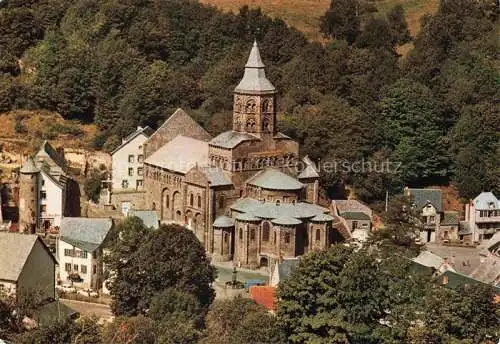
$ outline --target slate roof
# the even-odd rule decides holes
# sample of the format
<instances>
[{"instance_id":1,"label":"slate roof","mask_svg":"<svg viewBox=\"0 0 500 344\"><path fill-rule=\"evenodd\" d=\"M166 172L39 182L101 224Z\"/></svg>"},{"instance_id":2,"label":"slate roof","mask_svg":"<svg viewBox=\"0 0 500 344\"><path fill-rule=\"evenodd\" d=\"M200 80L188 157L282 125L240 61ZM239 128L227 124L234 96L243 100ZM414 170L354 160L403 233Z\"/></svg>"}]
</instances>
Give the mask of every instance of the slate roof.
<instances>
[{"instance_id":1,"label":"slate roof","mask_svg":"<svg viewBox=\"0 0 500 344\"><path fill-rule=\"evenodd\" d=\"M454 225L458 225L459 223L459 213L455 211L445 211L443 215L443 217L441 221L441 225L447 225L449 226Z\"/></svg>"},{"instance_id":2,"label":"slate roof","mask_svg":"<svg viewBox=\"0 0 500 344\"><path fill-rule=\"evenodd\" d=\"M334 220L334 219L331 215L323 213L315 216L311 219L311 221L318 222L329 222Z\"/></svg>"},{"instance_id":3,"label":"slate roof","mask_svg":"<svg viewBox=\"0 0 500 344\"><path fill-rule=\"evenodd\" d=\"M373 215L372 214L372 210L367 206L359 201L354 199L349 199L351 200L333 200L332 202L335 206L337 209L338 213L357 212L361 212L366 214L369 216Z\"/></svg>"},{"instance_id":4,"label":"slate roof","mask_svg":"<svg viewBox=\"0 0 500 344\"><path fill-rule=\"evenodd\" d=\"M37 173L41 170L37 169L32 158L30 157L28 157L24 162L19 171L21 173L27 173L25 174L33 173Z\"/></svg>"},{"instance_id":5,"label":"slate roof","mask_svg":"<svg viewBox=\"0 0 500 344\"><path fill-rule=\"evenodd\" d=\"M265 189L280 190L297 190L301 189L305 186L296 179L281 172L275 169L268 168L258 173L247 181L246 183L252 185L260 187Z\"/></svg>"},{"instance_id":6,"label":"slate roof","mask_svg":"<svg viewBox=\"0 0 500 344\"><path fill-rule=\"evenodd\" d=\"M231 181L226 175L221 168L217 167L202 167L201 169L202 171L206 176L211 184L211 186L223 186L232 185Z\"/></svg>"},{"instance_id":7,"label":"slate roof","mask_svg":"<svg viewBox=\"0 0 500 344\"><path fill-rule=\"evenodd\" d=\"M446 287L452 289L457 289L465 287L463 286L486 285L491 286L497 293L500 292L500 288L491 285L478 280L466 275L462 274L458 272L448 270L444 272L439 278ZM445 279L445 276L447 280L447 283L444 283Z\"/></svg>"},{"instance_id":8,"label":"slate roof","mask_svg":"<svg viewBox=\"0 0 500 344\"><path fill-rule=\"evenodd\" d=\"M235 216L236 221L237 220L242 221L261 221L261 219L255 216L250 213L241 213Z\"/></svg>"},{"instance_id":9,"label":"slate roof","mask_svg":"<svg viewBox=\"0 0 500 344\"><path fill-rule=\"evenodd\" d=\"M63 156L60 155L50 144L46 139L35 156L38 158L39 157L43 157L44 153L52 160L53 160L56 165L62 169L66 168L66 163Z\"/></svg>"},{"instance_id":10,"label":"slate roof","mask_svg":"<svg viewBox=\"0 0 500 344\"><path fill-rule=\"evenodd\" d=\"M437 270L440 268L444 261L445 260L441 257L429 251L422 251L418 256L412 259L412 261L419 264L427 267L431 267Z\"/></svg>"},{"instance_id":11,"label":"slate roof","mask_svg":"<svg viewBox=\"0 0 500 344\"><path fill-rule=\"evenodd\" d=\"M347 220L365 220L369 221L371 220L370 216L365 213L361 212L343 212L339 214L342 217Z\"/></svg>"},{"instance_id":12,"label":"slate roof","mask_svg":"<svg viewBox=\"0 0 500 344\"><path fill-rule=\"evenodd\" d=\"M319 175L315 166L308 156L303 157L303 161L306 165L306 167L301 172L298 176L298 179L315 178L319 178Z\"/></svg>"},{"instance_id":13,"label":"slate roof","mask_svg":"<svg viewBox=\"0 0 500 344\"><path fill-rule=\"evenodd\" d=\"M241 143L247 141L258 141L261 139L253 135L247 133L243 133L235 131L227 131L220 134L214 138L209 142L211 146L216 146L231 149L235 147Z\"/></svg>"},{"instance_id":14,"label":"slate roof","mask_svg":"<svg viewBox=\"0 0 500 344\"><path fill-rule=\"evenodd\" d=\"M235 88L234 92L241 93L273 94L277 90L267 78L265 72L265 66L261 58L259 49L256 41L255 41L252 48L247 62L245 66L245 70L244 75L240 82Z\"/></svg>"},{"instance_id":15,"label":"slate roof","mask_svg":"<svg viewBox=\"0 0 500 344\"><path fill-rule=\"evenodd\" d=\"M442 212L442 197L440 189L418 189L408 188L407 190L413 201L418 208L421 209L429 202L436 208L437 212Z\"/></svg>"},{"instance_id":16,"label":"slate roof","mask_svg":"<svg viewBox=\"0 0 500 344\"><path fill-rule=\"evenodd\" d=\"M46 249L47 253L51 256L55 263L57 262L43 242L39 239L37 235L6 232L0 232L0 280L16 282L24 267L29 256L37 241L40 240L40 244Z\"/></svg>"},{"instance_id":17,"label":"slate roof","mask_svg":"<svg viewBox=\"0 0 500 344\"><path fill-rule=\"evenodd\" d=\"M115 154L118 151L125 146L131 141L141 134L145 135L146 139L150 137L153 131L149 126L143 127L138 126L136 131L135 131L127 136L126 138L122 140L122 144L116 148L111 152L111 155Z\"/></svg>"},{"instance_id":18,"label":"slate roof","mask_svg":"<svg viewBox=\"0 0 500 344\"><path fill-rule=\"evenodd\" d=\"M299 263L299 259L297 258L286 258L280 263L278 263L278 269L279 281L281 282L286 279L292 274L293 270L297 267Z\"/></svg>"},{"instance_id":19,"label":"slate roof","mask_svg":"<svg viewBox=\"0 0 500 344\"><path fill-rule=\"evenodd\" d=\"M328 213L329 210L317 205L303 202L289 203L282 203L278 205L274 202L263 202L249 198L243 198L236 201L231 207L231 209L241 212L248 213L255 217L266 219L276 219L285 217L289 217L298 219L311 218L319 214Z\"/></svg>"},{"instance_id":20,"label":"slate roof","mask_svg":"<svg viewBox=\"0 0 500 344\"><path fill-rule=\"evenodd\" d=\"M157 212L152 210L131 210L128 216L135 216L141 219L146 227L156 229L160 228L159 227L159 218Z\"/></svg>"},{"instance_id":21,"label":"slate roof","mask_svg":"<svg viewBox=\"0 0 500 344\"><path fill-rule=\"evenodd\" d=\"M231 218L227 216L223 215L216 218L213 224L213 227L226 228L234 227L234 220Z\"/></svg>"},{"instance_id":22,"label":"slate roof","mask_svg":"<svg viewBox=\"0 0 500 344\"><path fill-rule=\"evenodd\" d=\"M492 192L482 192L481 194L476 197L473 201L474 207L478 210L487 210L491 209L490 207L490 203L494 204L493 205L493 209L500 209L500 202Z\"/></svg>"},{"instance_id":23,"label":"slate roof","mask_svg":"<svg viewBox=\"0 0 500 344\"><path fill-rule=\"evenodd\" d=\"M295 218L286 216L283 216L272 220L271 222L278 225L287 225L292 226L297 225L302 223L303 222Z\"/></svg>"},{"instance_id":24,"label":"slate roof","mask_svg":"<svg viewBox=\"0 0 500 344\"><path fill-rule=\"evenodd\" d=\"M99 247L100 247L107 236L113 224L111 219L107 218L94 218L72 217L65 217L61 220L60 231L61 240L88 252L92 252Z\"/></svg>"},{"instance_id":25,"label":"slate roof","mask_svg":"<svg viewBox=\"0 0 500 344\"><path fill-rule=\"evenodd\" d=\"M202 141L188 137L179 135L156 151L144 161L145 163L151 165L159 167L184 174L196 165L201 166L208 166L208 142Z\"/></svg>"},{"instance_id":26,"label":"slate roof","mask_svg":"<svg viewBox=\"0 0 500 344\"><path fill-rule=\"evenodd\" d=\"M194 138L202 140L209 140L210 136L200 124L199 124L181 108L179 108L150 136L150 139L157 135L164 136L166 141L163 142L168 142L175 138L175 136L181 135L186 136L192 137L190 132L183 128L189 128L194 126L196 129L195 137ZM183 132L179 132L180 129Z\"/></svg>"}]
</instances>

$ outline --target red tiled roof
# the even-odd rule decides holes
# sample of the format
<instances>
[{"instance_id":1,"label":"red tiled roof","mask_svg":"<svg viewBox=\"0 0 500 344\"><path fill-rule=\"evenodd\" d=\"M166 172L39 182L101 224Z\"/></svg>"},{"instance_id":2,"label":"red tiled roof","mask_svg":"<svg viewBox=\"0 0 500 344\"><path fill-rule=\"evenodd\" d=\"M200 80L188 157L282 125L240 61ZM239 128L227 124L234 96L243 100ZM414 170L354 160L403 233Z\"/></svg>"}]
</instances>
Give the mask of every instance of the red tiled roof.
<instances>
[{"instance_id":1,"label":"red tiled roof","mask_svg":"<svg viewBox=\"0 0 500 344\"><path fill-rule=\"evenodd\" d=\"M275 311L276 295L276 288L268 286L251 286L249 289L249 294L251 299L253 299L256 303L261 305L265 307L269 311Z\"/></svg>"}]
</instances>

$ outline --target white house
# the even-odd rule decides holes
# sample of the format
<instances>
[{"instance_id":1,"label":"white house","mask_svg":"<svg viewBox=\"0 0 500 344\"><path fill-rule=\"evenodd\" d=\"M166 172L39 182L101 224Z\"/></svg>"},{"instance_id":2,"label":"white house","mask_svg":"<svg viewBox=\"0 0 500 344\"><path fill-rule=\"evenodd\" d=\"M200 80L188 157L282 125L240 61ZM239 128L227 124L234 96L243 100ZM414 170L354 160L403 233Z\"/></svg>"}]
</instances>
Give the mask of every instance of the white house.
<instances>
[{"instance_id":1,"label":"white house","mask_svg":"<svg viewBox=\"0 0 500 344\"><path fill-rule=\"evenodd\" d=\"M122 140L122 144L111 153L112 157L111 190L110 201L115 207L121 209L125 216L130 209L141 207L140 203L143 202L144 197L142 193L144 185L144 176L143 178L144 169L143 165L144 159L144 144L153 131L150 127L142 127L138 126L137 130Z\"/></svg>"},{"instance_id":2,"label":"white house","mask_svg":"<svg viewBox=\"0 0 500 344\"><path fill-rule=\"evenodd\" d=\"M144 143L149 137L152 131L151 128L147 127L143 128L139 126L135 132L131 134L126 138L122 140L122 144L111 153L112 157L112 188L113 192L124 190L141 190L143 187L143 160L144 162L143 147Z\"/></svg>"},{"instance_id":3,"label":"white house","mask_svg":"<svg viewBox=\"0 0 500 344\"><path fill-rule=\"evenodd\" d=\"M62 183L49 173L43 169L40 170L39 187L39 204L40 208L39 213L40 215L39 226L45 229L49 229L53 226L60 226L61 220L64 215L66 196L65 198L66 192L65 183Z\"/></svg>"},{"instance_id":4,"label":"white house","mask_svg":"<svg viewBox=\"0 0 500 344\"><path fill-rule=\"evenodd\" d=\"M496 232L500 231L500 200L491 192L483 192L465 206L465 220L468 224L469 229L472 235L472 241L481 241L491 239Z\"/></svg>"},{"instance_id":5,"label":"white house","mask_svg":"<svg viewBox=\"0 0 500 344\"><path fill-rule=\"evenodd\" d=\"M15 294L17 299L23 295L29 296L32 292L36 293L41 299L40 301L55 297L55 280L54 280L56 261L49 249L37 235L6 232L0 232L0 287L9 293Z\"/></svg>"},{"instance_id":6,"label":"white house","mask_svg":"<svg viewBox=\"0 0 500 344\"><path fill-rule=\"evenodd\" d=\"M107 218L89 218L67 217L62 219L60 230L60 237L57 244L57 253L59 264L59 271L58 282L67 283L72 283L75 287L86 288L91 288L95 290L100 290L104 281L102 255L103 257L103 247L113 224L112 220Z\"/></svg>"}]
</instances>

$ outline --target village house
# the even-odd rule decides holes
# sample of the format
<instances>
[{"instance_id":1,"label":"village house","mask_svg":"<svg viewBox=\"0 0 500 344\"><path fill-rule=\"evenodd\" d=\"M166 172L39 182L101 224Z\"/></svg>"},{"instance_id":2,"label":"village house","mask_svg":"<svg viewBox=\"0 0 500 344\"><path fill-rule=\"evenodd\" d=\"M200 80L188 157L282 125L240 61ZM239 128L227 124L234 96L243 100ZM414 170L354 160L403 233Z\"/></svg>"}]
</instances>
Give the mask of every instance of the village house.
<instances>
[{"instance_id":1,"label":"village house","mask_svg":"<svg viewBox=\"0 0 500 344\"><path fill-rule=\"evenodd\" d=\"M332 203L333 213L338 216L344 219L350 232L352 237L362 242L366 240L371 230L372 224L372 211L369 207L357 200L333 200Z\"/></svg>"},{"instance_id":2,"label":"village house","mask_svg":"<svg viewBox=\"0 0 500 344\"><path fill-rule=\"evenodd\" d=\"M437 189L426 189L410 188L406 187L404 191L405 196L411 199L413 209L416 213L417 224L420 228L420 239L422 243L435 242L437 237L437 233L439 232L441 220L443 215L441 190Z\"/></svg>"},{"instance_id":3,"label":"village house","mask_svg":"<svg viewBox=\"0 0 500 344\"><path fill-rule=\"evenodd\" d=\"M295 257L314 249L323 249L334 243L344 239L345 230L340 231L334 226L335 220L329 209L319 205L319 175L312 163L306 157L304 168L298 169L299 148L297 142L277 131L276 116L276 89L266 77L265 70L256 42L251 50L242 79L234 91L233 129L213 138L180 108L146 140L142 141L144 161L144 207L138 201L134 204L122 200L119 207L128 211L149 209L156 211L162 223L174 222L185 225L192 230L214 260L234 260L238 265L252 267L273 265L277 259ZM113 167L113 176L128 173L129 167ZM133 152L125 155L140 155L139 144L133 143Z\"/></svg>"},{"instance_id":4,"label":"village house","mask_svg":"<svg viewBox=\"0 0 500 344\"><path fill-rule=\"evenodd\" d=\"M38 229L45 233L51 229L59 227L63 216L75 215L79 214L79 193L78 186L67 174L67 167L63 155L58 152L45 140L33 159L29 157L25 160L19 171L19 231L30 233L34 233Z\"/></svg>"},{"instance_id":5,"label":"village house","mask_svg":"<svg viewBox=\"0 0 500 344\"><path fill-rule=\"evenodd\" d=\"M104 246L109 233L113 225L112 220L107 218L88 218L64 217L61 223L60 234L57 245L57 254L59 265L58 282L66 283L70 283L79 288L90 288L96 290L101 290L104 279L104 272L102 259Z\"/></svg>"},{"instance_id":6,"label":"village house","mask_svg":"<svg viewBox=\"0 0 500 344\"><path fill-rule=\"evenodd\" d=\"M107 201L126 216L129 210L133 208L139 209L144 207L144 144L148 139L153 131L150 127L142 127L138 126L137 130L122 140L122 144L111 152L112 160L111 189L110 197Z\"/></svg>"},{"instance_id":7,"label":"village house","mask_svg":"<svg viewBox=\"0 0 500 344\"><path fill-rule=\"evenodd\" d=\"M41 301L55 298L55 268L57 263L55 258L41 239L36 234L25 234L9 232L0 232L0 288L9 293L14 294L18 300L22 297L37 297Z\"/></svg>"},{"instance_id":8,"label":"village house","mask_svg":"<svg viewBox=\"0 0 500 344\"><path fill-rule=\"evenodd\" d=\"M500 202L496 196L491 192L483 192L465 206L465 221L467 224L468 233L462 232L462 235L471 236L472 241L477 242L481 242L492 238L494 234L500 231Z\"/></svg>"}]
</instances>

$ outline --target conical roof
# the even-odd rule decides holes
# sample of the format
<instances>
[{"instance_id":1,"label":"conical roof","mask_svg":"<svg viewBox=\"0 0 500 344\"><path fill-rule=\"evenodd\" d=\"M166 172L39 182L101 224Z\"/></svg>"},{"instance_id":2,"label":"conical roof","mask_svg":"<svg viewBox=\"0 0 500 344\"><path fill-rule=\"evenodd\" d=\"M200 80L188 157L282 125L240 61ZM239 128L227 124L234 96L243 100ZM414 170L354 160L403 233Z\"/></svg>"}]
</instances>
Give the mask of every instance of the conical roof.
<instances>
[{"instance_id":1,"label":"conical roof","mask_svg":"<svg viewBox=\"0 0 500 344\"><path fill-rule=\"evenodd\" d=\"M31 157L27 157L25 161L21 167L20 172L21 173L27 173L25 174L33 173L37 173L41 171L37 168L36 167L32 158Z\"/></svg>"},{"instance_id":2,"label":"conical roof","mask_svg":"<svg viewBox=\"0 0 500 344\"><path fill-rule=\"evenodd\" d=\"M266 78L265 71L265 66L261 58L259 49L256 41L255 40L245 67L245 70L243 78L233 92L239 93L262 94L272 94L277 91L270 81Z\"/></svg>"},{"instance_id":3,"label":"conical roof","mask_svg":"<svg viewBox=\"0 0 500 344\"><path fill-rule=\"evenodd\" d=\"M213 224L213 227L225 228L234 227L234 220L231 218L227 216L223 215L216 218Z\"/></svg>"}]
</instances>

